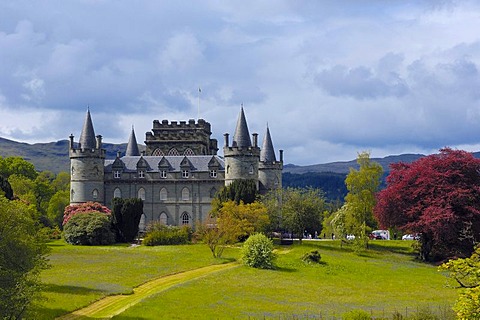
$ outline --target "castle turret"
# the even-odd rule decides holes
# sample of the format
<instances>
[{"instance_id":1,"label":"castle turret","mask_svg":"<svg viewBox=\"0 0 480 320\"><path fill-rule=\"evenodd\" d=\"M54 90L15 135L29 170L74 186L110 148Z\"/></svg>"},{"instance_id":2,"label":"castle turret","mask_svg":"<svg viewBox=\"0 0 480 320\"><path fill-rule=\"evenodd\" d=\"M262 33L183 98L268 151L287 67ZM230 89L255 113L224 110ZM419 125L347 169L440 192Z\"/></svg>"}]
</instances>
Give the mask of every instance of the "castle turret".
<instances>
[{"instance_id":1,"label":"castle turret","mask_svg":"<svg viewBox=\"0 0 480 320\"><path fill-rule=\"evenodd\" d=\"M265 134L260 155L259 171L258 175L259 183L259 191L263 194L269 191L269 190L280 189L282 188L282 181L283 159L283 150L280 150L280 161L276 161L275 153L268 125Z\"/></svg>"},{"instance_id":2,"label":"castle turret","mask_svg":"<svg viewBox=\"0 0 480 320\"><path fill-rule=\"evenodd\" d=\"M244 180L251 179L257 181L257 189L258 187L258 168L260 156L260 149L257 144L257 133L252 134L254 143L252 146L244 111L242 106L231 146L229 146L229 135L225 134L224 158L225 160L225 185L228 185L235 180Z\"/></svg>"},{"instance_id":3,"label":"castle turret","mask_svg":"<svg viewBox=\"0 0 480 320\"><path fill-rule=\"evenodd\" d=\"M105 151L102 147L102 135L95 136L93 125L89 111L88 109L79 141L78 146L75 146L73 134L70 136L69 151L69 155L71 163L71 179L70 204L76 204L90 201L94 201L104 203L104 169Z\"/></svg>"},{"instance_id":4,"label":"castle turret","mask_svg":"<svg viewBox=\"0 0 480 320\"><path fill-rule=\"evenodd\" d=\"M133 126L132 125L132 129L130 137L127 145L126 152L125 156L140 156L140 154L136 138Z\"/></svg>"}]
</instances>

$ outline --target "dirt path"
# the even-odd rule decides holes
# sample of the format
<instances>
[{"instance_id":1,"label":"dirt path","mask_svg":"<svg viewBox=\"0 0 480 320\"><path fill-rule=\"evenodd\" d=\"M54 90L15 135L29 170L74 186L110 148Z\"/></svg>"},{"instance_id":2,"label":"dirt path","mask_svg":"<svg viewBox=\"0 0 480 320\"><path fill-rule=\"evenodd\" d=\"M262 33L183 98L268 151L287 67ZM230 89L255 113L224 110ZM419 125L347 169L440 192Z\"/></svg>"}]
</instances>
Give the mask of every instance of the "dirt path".
<instances>
[{"instance_id":1,"label":"dirt path","mask_svg":"<svg viewBox=\"0 0 480 320\"><path fill-rule=\"evenodd\" d=\"M232 268L239 265L233 262L228 264L214 265L188 271L159 278L145 283L134 289L134 293L130 295L122 295L108 296L84 308L75 311L71 313L56 319L61 320L80 319L84 317L102 319L107 319L119 314L146 298L153 295L170 288L175 285L195 279L220 271Z\"/></svg>"}]
</instances>

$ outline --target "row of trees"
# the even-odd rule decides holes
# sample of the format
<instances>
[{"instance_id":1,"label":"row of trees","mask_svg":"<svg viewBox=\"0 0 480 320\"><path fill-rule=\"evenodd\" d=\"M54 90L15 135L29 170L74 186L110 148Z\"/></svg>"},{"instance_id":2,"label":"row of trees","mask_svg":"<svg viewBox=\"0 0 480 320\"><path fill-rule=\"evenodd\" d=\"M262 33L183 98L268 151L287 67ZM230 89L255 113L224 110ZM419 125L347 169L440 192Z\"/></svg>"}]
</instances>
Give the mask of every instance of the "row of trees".
<instances>
[{"instance_id":1,"label":"row of trees","mask_svg":"<svg viewBox=\"0 0 480 320\"><path fill-rule=\"evenodd\" d=\"M47 256L49 250L46 244L46 239L41 231L44 226L48 209L48 200L55 192L55 188L61 189L61 176L58 180L47 174L38 174L34 169L33 165L18 157L0 158L0 285L0 319L21 319L26 315L28 307L39 295L40 289L40 272L48 267ZM55 180L54 186L48 186Z\"/></svg>"},{"instance_id":2,"label":"row of trees","mask_svg":"<svg viewBox=\"0 0 480 320\"><path fill-rule=\"evenodd\" d=\"M63 213L64 209L69 203L70 175L66 172L62 172L56 175L50 171L37 172L32 164L19 157L8 157L4 158L0 157L0 186L5 196L10 199L15 198L35 207L35 220L37 220L44 226L62 228ZM6 186L7 181L9 186Z\"/></svg>"}]
</instances>

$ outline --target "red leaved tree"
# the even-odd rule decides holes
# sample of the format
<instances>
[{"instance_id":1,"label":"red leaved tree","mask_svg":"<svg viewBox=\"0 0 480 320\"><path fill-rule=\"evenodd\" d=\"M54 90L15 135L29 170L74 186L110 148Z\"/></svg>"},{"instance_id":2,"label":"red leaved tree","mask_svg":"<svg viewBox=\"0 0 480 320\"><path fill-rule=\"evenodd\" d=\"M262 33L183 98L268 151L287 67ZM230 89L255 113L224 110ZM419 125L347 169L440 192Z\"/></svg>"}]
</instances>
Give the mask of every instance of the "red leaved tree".
<instances>
[{"instance_id":1,"label":"red leaved tree","mask_svg":"<svg viewBox=\"0 0 480 320\"><path fill-rule=\"evenodd\" d=\"M71 217L77 214L86 213L97 212L104 213L110 216L111 212L111 211L108 207L104 206L97 202L86 202L84 203L72 205L67 206L64 211L64 216L62 225L64 226L69 220Z\"/></svg>"},{"instance_id":2,"label":"red leaved tree","mask_svg":"<svg viewBox=\"0 0 480 320\"><path fill-rule=\"evenodd\" d=\"M468 257L473 251L474 245L480 241L480 159L473 158L473 154L463 151L444 148L439 153L422 158L410 164L400 163L391 165L391 171L387 179L387 188L377 193L377 203L373 213L382 227L397 227L405 231L416 233L421 233L421 240L420 257L424 260L439 260L451 257Z\"/></svg>"}]
</instances>

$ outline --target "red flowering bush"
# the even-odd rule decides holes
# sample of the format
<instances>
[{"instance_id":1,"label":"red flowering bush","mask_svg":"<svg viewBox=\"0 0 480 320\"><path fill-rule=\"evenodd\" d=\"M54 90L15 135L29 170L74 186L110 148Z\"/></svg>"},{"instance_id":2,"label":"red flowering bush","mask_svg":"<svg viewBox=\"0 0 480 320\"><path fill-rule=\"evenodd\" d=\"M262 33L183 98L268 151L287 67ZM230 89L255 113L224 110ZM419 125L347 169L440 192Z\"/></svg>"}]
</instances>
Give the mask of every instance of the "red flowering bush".
<instances>
[{"instance_id":1,"label":"red flowering bush","mask_svg":"<svg viewBox=\"0 0 480 320\"><path fill-rule=\"evenodd\" d=\"M67 206L64 211L63 221L62 225L65 226L65 225L71 218L72 217L77 214L97 212L103 213L109 215L111 214L111 210L107 207L97 202L85 202L85 203Z\"/></svg>"}]
</instances>

